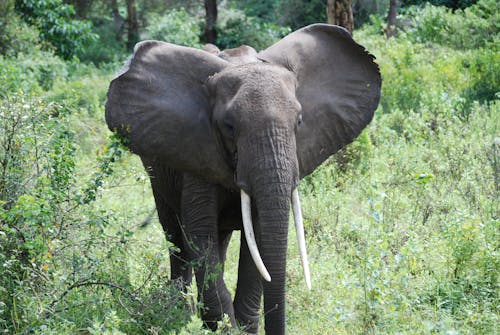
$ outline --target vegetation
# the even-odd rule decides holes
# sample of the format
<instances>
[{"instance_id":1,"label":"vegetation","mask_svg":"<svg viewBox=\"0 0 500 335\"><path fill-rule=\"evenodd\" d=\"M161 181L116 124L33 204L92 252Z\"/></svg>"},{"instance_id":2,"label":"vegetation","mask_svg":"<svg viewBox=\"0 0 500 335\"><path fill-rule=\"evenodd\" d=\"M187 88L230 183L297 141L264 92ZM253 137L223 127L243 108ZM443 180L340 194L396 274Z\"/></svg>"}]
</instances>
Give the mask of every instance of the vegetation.
<instances>
[{"instance_id":1,"label":"vegetation","mask_svg":"<svg viewBox=\"0 0 500 335\"><path fill-rule=\"evenodd\" d=\"M500 82L499 17L496 0L481 0L476 3L459 2L466 9L454 11L429 4L402 8L398 36L388 39L383 35L385 9L372 10L364 26L354 31L355 38L377 56L384 81L380 106L372 123L358 139L302 181L300 188L311 264L313 290L305 290L293 231L290 235L287 292L289 334L495 334L499 333L500 149ZM188 310L197 307L194 290L183 294L169 278L168 249L172 246L166 242L155 214L150 225L142 225L154 208L149 182L138 158L123 148L121 139L109 135L103 116L107 85L127 57L123 35L115 30L107 2L97 2L74 22L75 7L54 1L1 1L0 6L0 328L1 334L210 334L201 329L201 321ZM287 11L271 11L286 2L276 1L231 1L219 10L218 43L222 48L247 43L261 50L297 26L310 22L310 7L293 11L299 21L284 21ZM142 38L155 38L199 48L203 14L197 2L177 2L145 1L137 6ZM232 237L225 275L230 288L235 286L239 238ZM120 13L125 13L125 3L118 2Z\"/></svg>"}]
</instances>

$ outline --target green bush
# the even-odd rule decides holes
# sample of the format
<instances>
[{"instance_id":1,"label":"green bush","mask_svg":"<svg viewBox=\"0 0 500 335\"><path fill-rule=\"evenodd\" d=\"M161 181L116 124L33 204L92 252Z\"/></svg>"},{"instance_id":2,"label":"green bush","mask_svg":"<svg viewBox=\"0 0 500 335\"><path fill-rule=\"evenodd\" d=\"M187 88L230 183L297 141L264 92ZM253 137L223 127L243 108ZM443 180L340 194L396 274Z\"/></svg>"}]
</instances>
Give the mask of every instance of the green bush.
<instances>
[{"instance_id":1,"label":"green bush","mask_svg":"<svg viewBox=\"0 0 500 335\"><path fill-rule=\"evenodd\" d=\"M483 102L487 101L491 101L499 98L500 86L500 48L492 46L491 47L472 51L469 58L464 60L463 63L464 67L468 69L470 73L469 85L464 89L463 96L470 101L479 101Z\"/></svg>"},{"instance_id":2,"label":"green bush","mask_svg":"<svg viewBox=\"0 0 500 335\"><path fill-rule=\"evenodd\" d=\"M93 25L92 30L96 37L87 42L84 48L78 53L78 57L81 62L91 62L95 65L99 66L108 63L123 62L125 55L127 55L125 46L127 45L121 38L117 38L117 33L114 21L110 18L104 18L97 23Z\"/></svg>"},{"instance_id":3,"label":"green bush","mask_svg":"<svg viewBox=\"0 0 500 335\"><path fill-rule=\"evenodd\" d=\"M463 10L452 11L444 7L440 7L428 5L422 8L416 7L410 8L403 19L409 21L410 26L407 30L407 35L412 41L420 43L434 43L460 49L472 49L481 47L498 45L500 38L500 31L498 28L500 24L500 16L497 1L493 0L480 0L478 3Z\"/></svg>"},{"instance_id":4,"label":"green bush","mask_svg":"<svg viewBox=\"0 0 500 335\"><path fill-rule=\"evenodd\" d=\"M73 159L74 151L73 138L64 121L67 110L62 107L37 99L28 99L14 93L0 105L0 124L2 128L0 139L1 172L0 177L0 262L5 265L0 268L0 289L3 293L0 324L5 329L15 329L26 321L22 315L24 292L29 285L33 288L43 286L43 273L49 270L52 258L50 244L51 239L56 236L66 218L65 210L70 189L74 179L73 175L74 163Z\"/></svg>"},{"instance_id":5,"label":"green bush","mask_svg":"<svg viewBox=\"0 0 500 335\"><path fill-rule=\"evenodd\" d=\"M28 54L19 54L15 57L7 58L0 56L0 76L1 80L0 85L0 96L5 95L11 92L36 92L42 89L46 91L51 89L56 82L60 81L64 81L67 75L67 65L59 58L55 56L50 52L46 51L42 51L35 48Z\"/></svg>"},{"instance_id":6,"label":"green bush","mask_svg":"<svg viewBox=\"0 0 500 335\"><path fill-rule=\"evenodd\" d=\"M1 295L0 314L0 328L13 331L26 330L41 324L56 293L61 294L66 286L69 273L63 275L64 269L73 269L73 280L89 274L76 272L71 263L89 264L89 259L84 255L77 259L78 251L71 241L77 226L87 227L87 234L93 234L95 243L103 237L102 228L107 220L99 213L90 211L80 204L89 204L95 197L104 177L110 173L108 161L114 161L121 154L118 145L111 146L107 157L102 160L100 169L81 190L75 175L76 157L76 142L68 121L72 107L53 103L40 98L31 98L27 95L12 93L1 102L0 109L0 227L0 288ZM27 307L37 302L45 302L45 310L32 310ZM55 279L62 275L61 281ZM65 258L69 263L61 262Z\"/></svg>"},{"instance_id":7,"label":"green bush","mask_svg":"<svg viewBox=\"0 0 500 335\"><path fill-rule=\"evenodd\" d=\"M106 94L110 81L115 74L115 69L116 65L112 65L112 70L105 68L102 63L100 70L91 64L87 64L75 62L68 66L68 71L69 75L66 81L59 81L54 85L52 89L48 94L51 100L60 103L64 103L72 105L81 116L87 115L95 117L104 113L103 108L106 98Z\"/></svg>"},{"instance_id":8,"label":"green bush","mask_svg":"<svg viewBox=\"0 0 500 335\"><path fill-rule=\"evenodd\" d=\"M331 160L301 183L302 200L309 250L317 280L313 280L315 289L300 298L302 289L300 263L296 260L297 272L288 269L290 282L294 283L296 274L299 278L296 290L292 288L289 295L297 314L307 313L307 323L292 319L294 333L301 333L313 328L314 335L328 332L328 328L320 326L325 322L325 309L335 333L348 334L365 332L423 334L430 331L493 334L498 320L496 304L499 300L497 287L500 264L495 244L499 238L496 176L498 172L498 145L495 139L500 113L500 106L497 100L489 106L474 104L467 121L455 116L450 106L443 106L435 125L428 121L433 111L419 111L415 113L396 111L386 114L377 114L368 129L373 144L371 154L363 156L366 169L338 169L336 160ZM397 132L387 128L399 123Z\"/></svg>"},{"instance_id":9,"label":"green bush","mask_svg":"<svg viewBox=\"0 0 500 335\"><path fill-rule=\"evenodd\" d=\"M195 18L183 8L179 9L175 9L162 16L153 16L149 21L148 25L145 29L146 38L160 40L180 45L194 47L201 47L200 37L201 32L200 27L201 21Z\"/></svg>"},{"instance_id":10,"label":"green bush","mask_svg":"<svg viewBox=\"0 0 500 335\"><path fill-rule=\"evenodd\" d=\"M307 1L295 0L274 0L270 1L254 0L247 1L233 0L231 3L231 8L235 8L244 11L247 16L261 19L275 25L290 27L294 30L313 23L326 22L326 1L320 0L311 0Z\"/></svg>"},{"instance_id":11,"label":"green bush","mask_svg":"<svg viewBox=\"0 0 500 335\"><path fill-rule=\"evenodd\" d=\"M36 79L36 75L31 71L27 70L23 67L20 64L16 59L6 58L0 55L0 97L4 98L13 92L27 92L40 91L41 89Z\"/></svg>"},{"instance_id":12,"label":"green bush","mask_svg":"<svg viewBox=\"0 0 500 335\"><path fill-rule=\"evenodd\" d=\"M263 50L289 33L290 29L286 27L281 27L274 24L259 19L259 18L247 16L240 10L227 9L220 11L217 27L218 34L216 43L221 49L234 48L244 44L251 46L258 50Z\"/></svg>"},{"instance_id":13,"label":"green bush","mask_svg":"<svg viewBox=\"0 0 500 335\"><path fill-rule=\"evenodd\" d=\"M54 47L57 54L67 59L79 54L82 50L87 42L95 38L91 31L91 23L84 21L80 21L73 19L75 13L74 8L70 5L66 4L61 0L22 0L16 2L16 8L23 20L39 29L40 34L39 36L41 40Z\"/></svg>"},{"instance_id":14,"label":"green bush","mask_svg":"<svg viewBox=\"0 0 500 335\"><path fill-rule=\"evenodd\" d=\"M436 6L445 6L449 8L456 9L463 9L477 3L477 0L402 0L401 3L403 7L406 7L414 5L419 5L428 4L426 3Z\"/></svg>"},{"instance_id":15,"label":"green bush","mask_svg":"<svg viewBox=\"0 0 500 335\"><path fill-rule=\"evenodd\" d=\"M386 17L389 7L389 0L353 0L352 6L353 6L354 25L356 29L366 24L370 24L372 20L372 17L378 17L382 19L385 24Z\"/></svg>"},{"instance_id":16,"label":"green bush","mask_svg":"<svg viewBox=\"0 0 500 335\"><path fill-rule=\"evenodd\" d=\"M38 37L39 33L36 29L28 25L22 20L20 18L14 10L14 0L5 0L0 3L0 55L14 56L20 53L27 53L31 50L37 47L39 42Z\"/></svg>"},{"instance_id":17,"label":"green bush","mask_svg":"<svg viewBox=\"0 0 500 335\"><path fill-rule=\"evenodd\" d=\"M86 328L91 333L146 333L150 328L166 332L180 328L189 318L188 301L176 283L167 282L167 268L161 266L167 261L169 251L165 242L161 250L152 250L145 244L138 244L133 238L132 228L116 216L109 204L101 206L98 201L103 185L121 162L123 147L119 138L113 137L95 153L95 148L91 151L92 159L89 171L81 172L83 154L75 123L77 106L69 98L60 104L14 92L3 98L0 107L0 265L0 328L6 333L70 334ZM124 271L129 265L130 248L141 252L133 262L136 271ZM81 313L81 306L86 306L85 313Z\"/></svg>"},{"instance_id":18,"label":"green bush","mask_svg":"<svg viewBox=\"0 0 500 335\"><path fill-rule=\"evenodd\" d=\"M376 36L372 26L355 33L369 49L376 54L379 60L383 81L380 113L390 113L400 110L405 116L409 112L443 114L452 113L461 117L466 118L475 101L485 102L495 100L500 86L499 80L500 72L497 46L489 42L480 47L474 44L474 35L471 39L471 44L465 44L463 48L456 49L456 44L451 45L448 40L442 40L436 39L431 43L417 39L414 31L402 32L397 37L386 40L382 35ZM459 12L455 14L448 13L445 9L427 6L414 14L415 17L428 17L428 13L434 12L452 16L456 22L460 22L463 13ZM437 33L433 30L442 31L439 22L448 22L446 18L436 14L435 18L441 21L422 25L418 28L421 34L425 30L429 36ZM482 2L467 9L471 11L487 6ZM495 16L488 16L486 21L490 24L495 21ZM449 31L446 36L457 33L466 36L464 32ZM487 33L484 31L479 35Z\"/></svg>"}]
</instances>

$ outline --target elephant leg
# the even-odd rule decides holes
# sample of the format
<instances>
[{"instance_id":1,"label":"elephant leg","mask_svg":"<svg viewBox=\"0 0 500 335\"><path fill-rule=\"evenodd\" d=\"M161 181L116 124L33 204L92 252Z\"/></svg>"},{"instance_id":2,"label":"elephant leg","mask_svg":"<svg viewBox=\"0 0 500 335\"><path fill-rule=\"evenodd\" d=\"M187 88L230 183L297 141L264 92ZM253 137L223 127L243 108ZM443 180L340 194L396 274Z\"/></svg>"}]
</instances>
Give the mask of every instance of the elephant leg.
<instances>
[{"instance_id":1,"label":"elephant leg","mask_svg":"<svg viewBox=\"0 0 500 335\"><path fill-rule=\"evenodd\" d=\"M174 248L169 249L171 277L170 275L171 281L181 281L182 288L185 292L187 286L191 284L192 278L192 267L187 261L187 249L184 244L182 230L180 225L180 221L177 214L171 208L167 203L162 195L160 179L152 174L151 179L151 183L158 216L167 240L174 244Z\"/></svg>"},{"instance_id":2,"label":"elephant leg","mask_svg":"<svg viewBox=\"0 0 500 335\"><path fill-rule=\"evenodd\" d=\"M217 321L221 320L224 314L228 315L232 324L235 324L234 313L231 297L223 279L223 266L220 245L224 252L227 247L226 238L219 245L219 235L217 222L218 218L218 187L188 175L184 175L181 202L181 217L190 259L193 265L198 289L198 298L202 303L201 317L206 327L213 330L217 329Z\"/></svg>"},{"instance_id":3,"label":"elephant leg","mask_svg":"<svg viewBox=\"0 0 500 335\"><path fill-rule=\"evenodd\" d=\"M234 302L235 317L240 327L242 327L244 331L250 334L257 334L259 328L260 308L263 289L261 276L256 268L249 251L245 236L242 231L241 236L240 256L239 261L237 287Z\"/></svg>"},{"instance_id":4,"label":"elephant leg","mask_svg":"<svg viewBox=\"0 0 500 335\"><path fill-rule=\"evenodd\" d=\"M175 246L169 249L171 280L180 282L184 291L188 285L192 283L192 266L187 260L187 249L184 243L183 234L179 217L179 200L181 192L180 183L182 175L161 163L152 160L145 157L141 157L142 162L149 175L159 220L161 224L167 240Z\"/></svg>"},{"instance_id":5,"label":"elephant leg","mask_svg":"<svg viewBox=\"0 0 500 335\"><path fill-rule=\"evenodd\" d=\"M222 266L222 270L224 271L224 266L226 259L227 250L232 235L232 231L223 231L219 233L219 259Z\"/></svg>"},{"instance_id":6,"label":"elephant leg","mask_svg":"<svg viewBox=\"0 0 500 335\"><path fill-rule=\"evenodd\" d=\"M190 285L192 281L192 265L187 261L188 255L187 247L184 245L183 236L179 220L176 214L167 206L159 206L157 201L157 207L158 215L167 239L175 246L169 250L171 275L170 277L172 281L180 281L182 286L183 291L186 291L186 287Z\"/></svg>"}]
</instances>

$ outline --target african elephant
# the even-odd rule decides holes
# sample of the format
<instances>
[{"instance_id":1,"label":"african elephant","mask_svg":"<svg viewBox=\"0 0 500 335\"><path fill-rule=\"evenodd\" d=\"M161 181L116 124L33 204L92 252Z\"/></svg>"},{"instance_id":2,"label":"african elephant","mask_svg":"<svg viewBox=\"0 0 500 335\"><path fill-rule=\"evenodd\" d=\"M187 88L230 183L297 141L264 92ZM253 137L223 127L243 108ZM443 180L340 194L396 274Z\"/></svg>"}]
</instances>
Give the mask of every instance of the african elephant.
<instances>
[{"instance_id":1,"label":"african elephant","mask_svg":"<svg viewBox=\"0 0 500 335\"><path fill-rule=\"evenodd\" d=\"M266 334L285 334L285 280L287 237L290 203L293 209L306 282L310 288L309 272L297 188L300 179L309 174L328 157L353 140L371 120L380 98L381 77L373 56L353 40L345 29L334 25L314 24L292 33L259 54L252 48L245 46L220 52L213 47L207 51L155 41L137 43L133 57L110 84L106 106L106 120L109 128L125 136L130 150L140 156L151 177L152 188L160 221L168 239L178 247L171 254L171 278L180 278L188 286L194 270L199 296L205 307L201 313L206 326L214 329L224 313L228 315L233 325L241 325L249 333L257 333L261 300L263 294ZM229 240L233 230L242 230L236 294L233 301L223 280L223 266Z\"/></svg>"}]
</instances>

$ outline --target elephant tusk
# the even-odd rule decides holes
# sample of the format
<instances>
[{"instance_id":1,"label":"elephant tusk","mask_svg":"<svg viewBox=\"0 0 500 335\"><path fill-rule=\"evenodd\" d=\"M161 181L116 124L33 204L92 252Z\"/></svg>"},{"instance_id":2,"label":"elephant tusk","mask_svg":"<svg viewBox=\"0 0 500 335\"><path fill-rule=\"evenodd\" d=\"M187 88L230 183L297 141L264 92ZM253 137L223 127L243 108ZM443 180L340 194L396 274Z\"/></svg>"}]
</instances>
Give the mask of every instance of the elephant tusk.
<instances>
[{"instance_id":1,"label":"elephant tusk","mask_svg":"<svg viewBox=\"0 0 500 335\"><path fill-rule=\"evenodd\" d=\"M271 277L264 264L260 255L255 238L252 221L251 214L251 201L249 196L241 189L241 208L242 214L243 228L248 247L253 260L258 270L264 279L269 282L271 281Z\"/></svg>"},{"instance_id":2,"label":"elephant tusk","mask_svg":"<svg viewBox=\"0 0 500 335\"><path fill-rule=\"evenodd\" d=\"M292 208L293 212L296 231L300 256L305 278L306 284L308 289L311 290L311 284L309 267L306 247L304 230L303 221L300 204L298 190L299 189L295 188L292 193Z\"/></svg>"}]
</instances>

